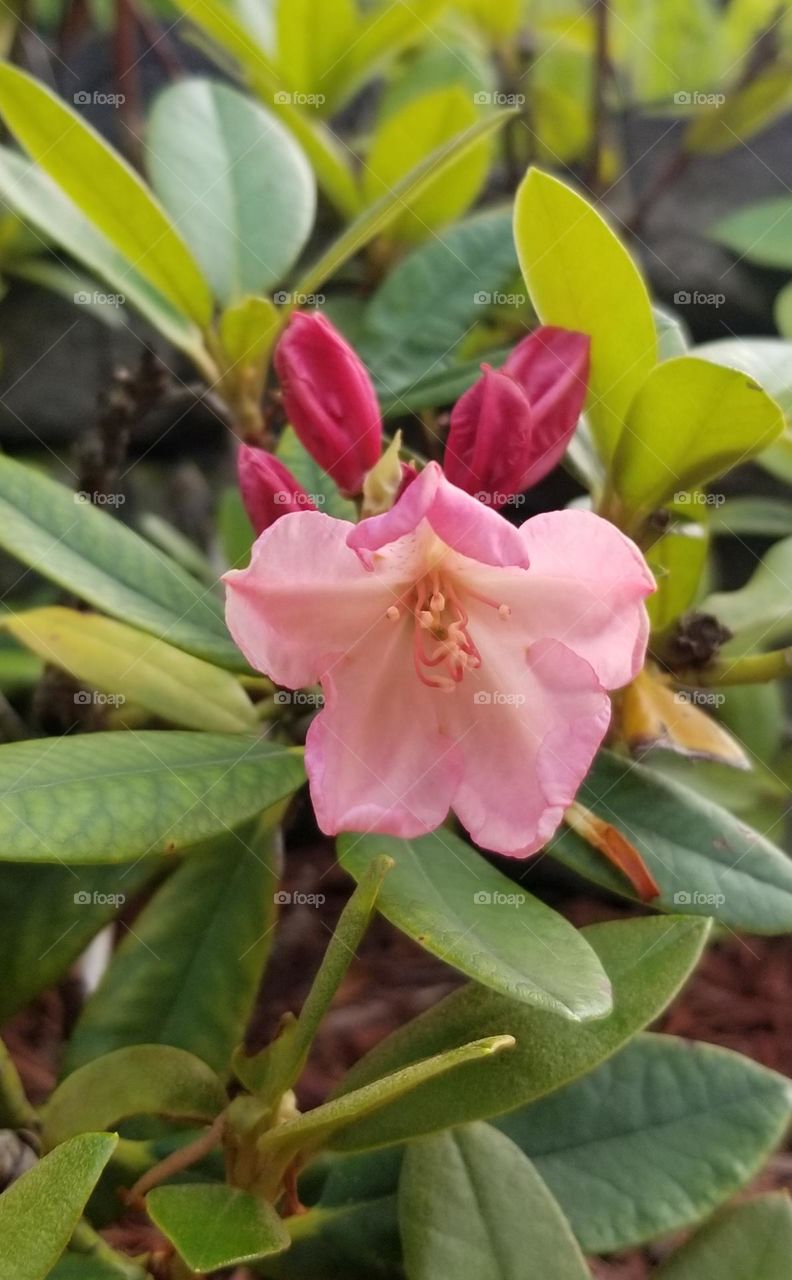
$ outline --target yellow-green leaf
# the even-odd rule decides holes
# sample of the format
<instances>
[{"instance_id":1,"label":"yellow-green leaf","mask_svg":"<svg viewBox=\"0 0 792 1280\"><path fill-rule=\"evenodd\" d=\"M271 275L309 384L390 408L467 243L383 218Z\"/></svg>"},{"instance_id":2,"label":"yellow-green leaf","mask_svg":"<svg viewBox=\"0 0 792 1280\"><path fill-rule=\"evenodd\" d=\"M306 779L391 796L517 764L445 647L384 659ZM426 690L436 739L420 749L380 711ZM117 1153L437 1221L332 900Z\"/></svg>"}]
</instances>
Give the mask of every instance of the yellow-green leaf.
<instances>
[{"instance_id":1,"label":"yellow-green leaf","mask_svg":"<svg viewBox=\"0 0 792 1280\"><path fill-rule=\"evenodd\" d=\"M53 605L7 616L2 624L19 642L46 661L62 667L77 679L103 692L111 705L135 704L176 725L213 732L245 732L255 728L256 718L252 703L236 679L231 674L139 630L99 615Z\"/></svg>"}]
</instances>

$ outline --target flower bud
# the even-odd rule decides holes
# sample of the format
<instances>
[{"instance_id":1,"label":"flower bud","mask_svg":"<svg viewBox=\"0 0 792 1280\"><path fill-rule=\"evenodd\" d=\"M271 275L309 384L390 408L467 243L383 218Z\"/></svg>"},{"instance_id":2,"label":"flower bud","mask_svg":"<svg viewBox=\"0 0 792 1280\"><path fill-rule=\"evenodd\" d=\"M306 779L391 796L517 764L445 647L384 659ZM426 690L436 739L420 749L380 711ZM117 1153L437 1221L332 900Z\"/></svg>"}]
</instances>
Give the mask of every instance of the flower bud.
<instances>
[{"instance_id":1,"label":"flower bud","mask_svg":"<svg viewBox=\"0 0 792 1280\"><path fill-rule=\"evenodd\" d=\"M243 444L239 448L237 459L238 482L243 503L256 535L260 534L282 516L297 511L315 509L315 504L281 461L270 453L262 449Z\"/></svg>"},{"instance_id":2,"label":"flower bud","mask_svg":"<svg viewBox=\"0 0 792 1280\"><path fill-rule=\"evenodd\" d=\"M560 461L578 421L586 395L589 366L590 339L584 334L544 325L521 341L498 372L483 365L483 376L459 399L452 412L444 464L449 480L491 505L514 495L537 483Z\"/></svg>"},{"instance_id":3,"label":"flower bud","mask_svg":"<svg viewBox=\"0 0 792 1280\"><path fill-rule=\"evenodd\" d=\"M381 450L381 419L378 401L371 379L362 361L327 319L318 313L294 313L275 353L274 364L280 380L286 414L303 445L346 495L356 495L361 491L365 475L378 461Z\"/></svg>"}]
</instances>

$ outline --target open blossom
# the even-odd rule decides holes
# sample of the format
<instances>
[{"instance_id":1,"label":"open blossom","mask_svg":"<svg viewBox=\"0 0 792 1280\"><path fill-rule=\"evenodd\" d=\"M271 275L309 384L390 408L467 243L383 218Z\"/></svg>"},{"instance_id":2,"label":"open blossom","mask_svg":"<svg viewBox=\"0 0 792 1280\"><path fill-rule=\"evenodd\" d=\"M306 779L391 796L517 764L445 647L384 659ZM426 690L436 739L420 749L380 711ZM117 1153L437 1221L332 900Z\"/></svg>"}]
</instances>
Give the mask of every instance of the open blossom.
<instances>
[{"instance_id":1,"label":"open blossom","mask_svg":"<svg viewBox=\"0 0 792 1280\"><path fill-rule=\"evenodd\" d=\"M444 460L445 473L453 483L491 506L536 484L560 461L580 416L586 395L589 369L590 340L585 334L545 325L533 331L516 346L500 370L484 365L482 377L461 396L452 410Z\"/></svg>"},{"instance_id":2,"label":"open blossom","mask_svg":"<svg viewBox=\"0 0 792 1280\"><path fill-rule=\"evenodd\" d=\"M361 491L366 473L376 464L381 452L382 432L380 409L374 386L363 362L331 323L317 312L299 313L293 315L275 351L274 362L281 386L286 414L302 444L345 494L356 495Z\"/></svg>"},{"instance_id":3,"label":"open blossom","mask_svg":"<svg viewBox=\"0 0 792 1280\"><path fill-rule=\"evenodd\" d=\"M541 847L553 833L580 785L610 722L609 690L624 685L639 672L645 651L649 626L643 600L655 585L641 553L615 527L592 513L571 510L539 515L518 528L450 483L433 462L408 487L391 510L355 525L315 512L296 513L274 524L257 540L249 569L227 573L227 619L231 632L252 666L291 688L321 682L326 705L308 730L306 761L315 811L322 831L363 830L412 837L436 828L452 808L476 842L497 852L523 857Z\"/></svg>"}]
</instances>

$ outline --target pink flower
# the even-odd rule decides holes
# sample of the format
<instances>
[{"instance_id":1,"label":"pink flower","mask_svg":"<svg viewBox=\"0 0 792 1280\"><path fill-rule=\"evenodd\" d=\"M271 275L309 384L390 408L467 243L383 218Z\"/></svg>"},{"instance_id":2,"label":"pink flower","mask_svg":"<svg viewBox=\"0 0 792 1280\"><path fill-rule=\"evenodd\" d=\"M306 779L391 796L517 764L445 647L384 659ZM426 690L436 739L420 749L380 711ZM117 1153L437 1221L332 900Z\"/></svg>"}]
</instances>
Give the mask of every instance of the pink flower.
<instances>
[{"instance_id":1,"label":"pink flower","mask_svg":"<svg viewBox=\"0 0 792 1280\"><path fill-rule=\"evenodd\" d=\"M317 312L303 313L294 313L275 351L274 362L281 386L287 417L306 449L346 495L356 495L361 491L365 474L376 464L381 452L382 431L379 404L371 379L362 361L329 321Z\"/></svg>"},{"instance_id":2,"label":"pink flower","mask_svg":"<svg viewBox=\"0 0 792 1280\"><path fill-rule=\"evenodd\" d=\"M525 857L548 841L580 785L610 721L608 690L627 684L641 668L649 630L643 599L655 585L641 554L613 525L588 512L572 510L536 516L518 529L447 481L437 463L430 463L388 512L355 525L308 511L276 523L257 540L249 569L227 573L227 620L232 634L251 664L285 687L321 683L327 702L308 733L306 760L315 812L323 832L378 831L409 838L436 828L452 809L476 841L497 852Z\"/></svg>"},{"instance_id":3,"label":"pink flower","mask_svg":"<svg viewBox=\"0 0 792 1280\"><path fill-rule=\"evenodd\" d=\"M246 511L256 533L260 534L283 515L300 510L316 509L313 501L284 464L272 454L262 449L240 444L237 456L237 470L240 492Z\"/></svg>"},{"instance_id":4,"label":"pink flower","mask_svg":"<svg viewBox=\"0 0 792 1280\"><path fill-rule=\"evenodd\" d=\"M452 482L491 506L538 483L561 459L580 416L588 385L590 338L580 333L547 326L538 328L519 343L499 371L483 365L483 376L458 400L452 411L444 461L445 472Z\"/></svg>"}]
</instances>

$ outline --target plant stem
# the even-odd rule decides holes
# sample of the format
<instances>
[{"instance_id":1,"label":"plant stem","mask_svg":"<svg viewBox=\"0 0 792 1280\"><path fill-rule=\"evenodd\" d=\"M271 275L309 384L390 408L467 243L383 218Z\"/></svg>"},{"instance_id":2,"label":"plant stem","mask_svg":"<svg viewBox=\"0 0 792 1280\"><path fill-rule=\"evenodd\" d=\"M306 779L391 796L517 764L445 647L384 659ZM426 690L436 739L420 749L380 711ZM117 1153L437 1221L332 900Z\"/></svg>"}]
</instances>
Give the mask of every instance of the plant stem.
<instances>
[{"instance_id":1,"label":"plant stem","mask_svg":"<svg viewBox=\"0 0 792 1280\"><path fill-rule=\"evenodd\" d=\"M751 654L731 660L719 659L699 669L672 672L674 683L688 687L731 686L762 683L792 675L792 646L762 654Z\"/></svg>"}]
</instances>

